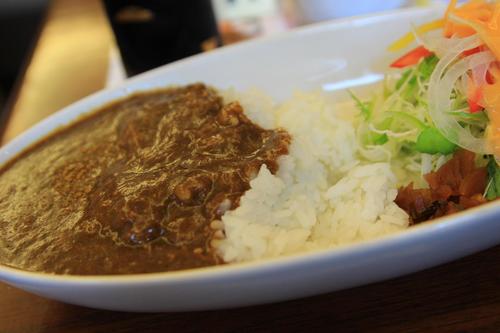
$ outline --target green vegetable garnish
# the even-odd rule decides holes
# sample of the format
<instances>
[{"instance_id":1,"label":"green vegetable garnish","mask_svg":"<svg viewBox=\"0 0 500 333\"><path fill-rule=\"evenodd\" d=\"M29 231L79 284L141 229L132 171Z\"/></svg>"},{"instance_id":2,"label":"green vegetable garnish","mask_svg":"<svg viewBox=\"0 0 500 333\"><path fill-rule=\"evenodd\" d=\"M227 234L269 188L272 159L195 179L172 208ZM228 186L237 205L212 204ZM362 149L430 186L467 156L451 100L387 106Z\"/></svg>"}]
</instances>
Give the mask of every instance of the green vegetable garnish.
<instances>
[{"instance_id":1,"label":"green vegetable garnish","mask_svg":"<svg viewBox=\"0 0 500 333\"><path fill-rule=\"evenodd\" d=\"M418 93L419 89L420 89L419 85L423 82L428 81L439 59L434 55L425 58L420 62L416 68L411 68L405 71L395 85L395 88L398 92L403 86L406 83L405 87L400 93L402 97L406 100L415 102L420 100Z\"/></svg>"},{"instance_id":2,"label":"green vegetable garnish","mask_svg":"<svg viewBox=\"0 0 500 333\"><path fill-rule=\"evenodd\" d=\"M397 82L395 86L396 90L399 90L406 81L411 74L413 73L413 69L409 69L404 72L403 73Z\"/></svg>"},{"instance_id":3,"label":"green vegetable garnish","mask_svg":"<svg viewBox=\"0 0 500 333\"><path fill-rule=\"evenodd\" d=\"M484 195L487 200L493 200L500 196L500 169L494 158L490 156L490 158L487 166L488 174L488 184L486 188L485 195Z\"/></svg>"},{"instance_id":4,"label":"green vegetable garnish","mask_svg":"<svg viewBox=\"0 0 500 333\"><path fill-rule=\"evenodd\" d=\"M460 111L453 111L447 113L453 115L459 120L465 120L481 122L487 122L488 118L485 112L484 111L473 113L466 112Z\"/></svg>"},{"instance_id":5,"label":"green vegetable garnish","mask_svg":"<svg viewBox=\"0 0 500 333\"><path fill-rule=\"evenodd\" d=\"M401 96L405 99L409 101L415 101L418 94L418 90L419 88L418 83L417 76L413 75L408 81L406 86L404 90L401 92Z\"/></svg>"},{"instance_id":6,"label":"green vegetable garnish","mask_svg":"<svg viewBox=\"0 0 500 333\"><path fill-rule=\"evenodd\" d=\"M407 124L408 124L415 128L423 130L427 127L424 123L415 117L407 113L396 111L387 111L386 114L390 117L403 121Z\"/></svg>"},{"instance_id":7,"label":"green vegetable garnish","mask_svg":"<svg viewBox=\"0 0 500 333\"><path fill-rule=\"evenodd\" d=\"M348 92L353 100L355 101L356 105L362 116L365 121L369 121L372 116L372 103L368 102L364 102L359 99L352 91L348 90ZM388 136L382 133L382 134L371 131L365 135L363 140L365 144L372 145L381 145L385 144L388 140Z\"/></svg>"},{"instance_id":8,"label":"green vegetable garnish","mask_svg":"<svg viewBox=\"0 0 500 333\"><path fill-rule=\"evenodd\" d=\"M370 132L367 133L365 139L364 138L365 144L374 145L382 145L386 143L389 140L387 135L383 133L382 134L370 131Z\"/></svg>"},{"instance_id":9,"label":"green vegetable garnish","mask_svg":"<svg viewBox=\"0 0 500 333\"><path fill-rule=\"evenodd\" d=\"M432 127L428 127L422 131L418 137L414 149L422 153L433 154L441 154L446 155L452 153L456 150L457 147L458 146L446 139L437 129Z\"/></svg>"},{"instance_id":10,"label":"green vegetable garnish","mask_svg":"<svg viewBox=\"0 0 500 333\"><path fill-rule=\"evenodd\" d=\"M435 67L439 60L435 55L433 55L423 59L418 66L417 70L422 81L425 81L429 79Z\"/></svg>"},{"instance_id":11,"label":"green vegetable garnish","mask_svg":"<svg viewBox=\"0 0 500 333\"><path fill-rule=\"evenodd\" d=\"M377 145L381 145L385 144L388 140L388 136L385 134L377 134L377 136L374 140L374 144Z\"/></svg>"},{"instance_id":12,"label":"green vegetable garnish","mask_svg":"<svg viewBox=\"0 0 500 333\"><path fill-rule=\"evenodd\" d=\"M403 175L408 170L426 170L430 167L434 168L448 155L452 154L458 146L453 142L457 142L452 133L445 137L435 125L429 113L428 88L430 79L439 60L434 54L421 59L413 65L405 68L400 77L394 82L389 76L384 82L382 95L376 95L368 102L360 100L353 93L349 92L361 114L363 123L358 133L360 141L368 153L364 154L370 159L377 160L383 158L380 152L383 151L388 160L396 160L396 156L405 161L395 165ZM467 99L460 90L455 90L450 94L451 103L450 112L459 124L480 138L488 122L487 114L483 112L471 113L467 112L468 108ZM372 146L384 145L383 150L377 150ZM420 154L427 154L425 161L421 158ZM500 180L498 189L500 194Z\"/></svg>"},{"instance_id":13,"label":"green vegetable garnish","mask_svg":"<svg viewBox=\"0 0 500 333\"><path fill-rule=\"evenodd\" d=\"M370 102L362 102L352 91L348 90L348 92L353 100L355 101L356 105L356 107L360 110L361 114L365 120L369 120L371 119L372 111L372 107Z\"/></svg>"}]
</instances>

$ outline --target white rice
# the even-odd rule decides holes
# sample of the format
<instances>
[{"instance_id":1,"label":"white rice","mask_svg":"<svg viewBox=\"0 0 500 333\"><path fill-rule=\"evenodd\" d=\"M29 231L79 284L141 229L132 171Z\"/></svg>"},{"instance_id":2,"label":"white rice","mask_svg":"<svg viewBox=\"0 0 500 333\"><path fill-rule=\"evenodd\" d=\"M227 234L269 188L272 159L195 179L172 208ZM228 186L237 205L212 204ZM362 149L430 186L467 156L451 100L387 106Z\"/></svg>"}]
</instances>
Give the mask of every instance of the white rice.
<instances>
[{"instance_id":1,"label":"white rice","mask_svg":"<svg viewBox=\"0 0 500 333\"><path fill-rule=\"evenodd\" d=\"M222 218L226 237L217 242L218 251L226 262L235 262L266 258L330 247L377 237L406 228L408 224L408 215L393 202L397 193L396 179L388 163L365 163L359 157L353 124L340 115L342 110L336 110L321 94L307 93L298 93L282 105L274 106L270 97L256 91L240 94L226 90L223 94L226 101L238 100L243 106L248 117L265 128L284 127L292 136L289 155L280 157L279 163L280 167L276 175L272 175L264 164L256 177L250 182L251 188L242 196L239 208L225 213Z\"/></svg>"}]
</instances>

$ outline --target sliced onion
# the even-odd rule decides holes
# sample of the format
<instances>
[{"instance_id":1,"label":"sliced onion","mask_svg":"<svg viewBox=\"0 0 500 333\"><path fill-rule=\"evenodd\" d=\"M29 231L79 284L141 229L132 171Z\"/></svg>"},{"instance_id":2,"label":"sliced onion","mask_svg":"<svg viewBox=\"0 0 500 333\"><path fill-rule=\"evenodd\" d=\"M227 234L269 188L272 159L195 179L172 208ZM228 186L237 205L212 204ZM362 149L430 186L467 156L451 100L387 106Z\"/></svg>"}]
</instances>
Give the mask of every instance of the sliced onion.
<instances>
[{"instance_id":1,"label":"sliced onion","mask_svg":"<svg viewBox=\"0 0 500 333\"><path fill-rule=\"evenodd\" d=\"M457 80L465 75L476 67L491 63L495 59L490 51L486 51L480 52L454 62L464 51L480 46L483 42L475 35L461 39L461 40L456 46L448 51L438 62L431 76L428 90L429 98L429 113L435 125L448 140L466 149L477 153L484 154L489 152L485 138L476 138L466 129L461 126L453 116L448 114L451 109L452 102L450 96L454 89Z\"/></svg>"},{"instance_id":2,"label":"sliced onion","mask_svg":"<svg viewBox=\"0 0 500 333\"><path fill-rule=\"evenodd\" d=\"M433 52L439 57L441 57L444 44L450 43L449 42L449 41L445 39L442 35L441 31L434 31L428 33L424 35L416 35L417 40L427 49Z\"/></svg>"},{"instance_id":3,"label":"sliced onion","mask_svg":"<svg viewBox=\"0 0 500 333\"><path fill-rule=\"evenodd\" d=\"M478 66L474 67L473 66L472 74L472 78L475 84L479 87L487 84L486 76L489 68L489 63L484 65L484 63Z\"/></svg>"},{"instance_id":4,"label":"sliced onion","mask_svg":"<svg viewBox=\"0 0 500 333\"><path fill-rule=\"evenodd\" d=\"M458 47L458 45L465 39L454 36L450 38L443 37L442 30L436 30L428 33L424 35L418 36L418 39L422 44L427 49L435 53L440 59L446 55L449 51Z\"/></svg>"},{"instance_id":5,"label":"sliced onion","mask_svg":"<svg viewBox=\"0 0 500 333\"><path fill-rule=\"evenodd\" d=\"M472 78L474 82L477 86L481 86L487 84L486 77L487 72L489 68L491 61L488 61L492 53L490 52L481 52L485 54L484 57L471 58L469 65L472 71ZM485 56L488 59L484 59Z\"/></svg>"}]
</instances>

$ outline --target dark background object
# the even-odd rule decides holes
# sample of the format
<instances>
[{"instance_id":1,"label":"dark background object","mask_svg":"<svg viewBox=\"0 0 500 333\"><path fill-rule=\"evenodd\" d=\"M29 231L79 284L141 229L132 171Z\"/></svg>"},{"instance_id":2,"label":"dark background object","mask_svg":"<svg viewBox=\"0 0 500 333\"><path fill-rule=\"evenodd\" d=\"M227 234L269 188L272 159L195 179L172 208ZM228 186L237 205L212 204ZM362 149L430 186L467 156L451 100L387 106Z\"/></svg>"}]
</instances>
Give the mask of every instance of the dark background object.
<instances>
[{"instance_id":1,"label":"dark background object","mask_svg":"<svg viewBox=\"0 0 500 333\"><path fill-rule=\"evenodd\" d=\"M209 0L191 0L187 1L167 0L103 0L128 76L134 75L162 65L203 51L220 45L213 9Z\"/></svg>"},{"instance_id":2,"label":"dark background object","mask_svg":"<svg viewBox=\"0 0 500 333\"><path fill-rule=\"evenodd\" d=\"M0 3L0 66L0 110L3 110L4 105L25 62L30 50L36 39L36 35L49 0L2 0Z\"/></svg>"}]
</instances>

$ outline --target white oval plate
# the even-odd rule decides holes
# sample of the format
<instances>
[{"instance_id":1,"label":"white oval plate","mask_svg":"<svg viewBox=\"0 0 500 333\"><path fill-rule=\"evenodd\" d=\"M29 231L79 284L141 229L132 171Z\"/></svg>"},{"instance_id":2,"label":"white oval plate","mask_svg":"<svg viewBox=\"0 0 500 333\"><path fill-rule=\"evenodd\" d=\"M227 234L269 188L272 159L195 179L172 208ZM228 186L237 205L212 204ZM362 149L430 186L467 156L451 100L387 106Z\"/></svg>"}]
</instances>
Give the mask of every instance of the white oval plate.
<instances>
[{"instance_id":1,"label":"white oval plate","mask_svg":"<svg viewBox=\"0 0 500 333\"><path fill-rule=\"evenodd\" d=\"M404 232L379 239L323 251L263 261L176 272L121 276L59 276L25 272L0 265L0 280L33 293L65 302L97 308L131 311L180 311L224 308L287 300L347 288L398 276L440 264L489 247L500 242L500 201L433 222L413 227ZM220 88L234 87L244 89L257 86L279 100L286 98L296 89L322 89L339 97L334 91L379 80L391 56L385 50L388 44L410 28L410 22L417 23L439 16L443 8L435 9L414 9L319 24L267 39L256 40L193 57L158 69L128 81L121 87L101 92L74 104L40 123L17 138L0 150L0 164L27 146L54 129L107 102L127 95L133 92L167 85L202 81Z\"/></svg>"}]
</instances>

